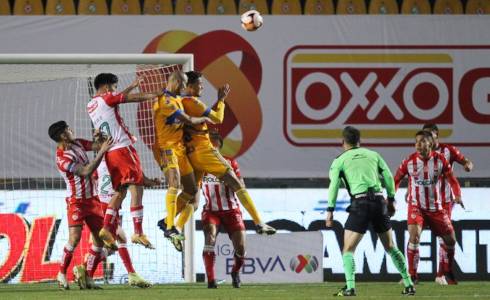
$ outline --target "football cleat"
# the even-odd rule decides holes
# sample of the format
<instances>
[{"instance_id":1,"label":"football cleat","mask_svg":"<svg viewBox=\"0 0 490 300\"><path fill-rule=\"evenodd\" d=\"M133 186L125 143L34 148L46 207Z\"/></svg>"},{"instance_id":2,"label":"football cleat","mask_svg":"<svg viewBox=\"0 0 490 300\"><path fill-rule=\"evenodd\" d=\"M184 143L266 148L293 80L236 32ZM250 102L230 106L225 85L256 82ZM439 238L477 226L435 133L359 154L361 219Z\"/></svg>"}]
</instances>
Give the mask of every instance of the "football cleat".
<instances>
[{"instance_id":1,"label":"football cleat","mask_svg":"<svg viewBox=\"0 0 490 300\"><path fill-rule=\"evenodd\" d=\"M161 231L162 230L164 232L165 232L167 227L166 222L166 218L162 218L164 219L159 220L157 224L157 225Z\"/></svg>"},{"instance_id":2,"label":"football cleat","mask_svg":"<svg viewBox=\"0 0 490 300\"><path fill-rule=\"evenodd\" d=\"M454 274L451 272L447 273L446 273L444 277L445 277L446 280L448 285L457 285L458 283L456 279L455 278Z\"/></svg>"},{"instance_id":3,"label":"football cleat","mask_svg":"<svg viewBox=\"0 0 490 300\"><path fill-rule=\"evenodd\" d=\"M404 288L404 289L401 294L404 295L410 296L414 296L416 291L413 285L411 285L409 286Z\"/></svg>"},{"instance_id":4,"label":"football cleat","mask_svg":"<svg viewBox=\"0 0 490 300\"><path fill-rule=\"evenodd\" d=\"M79 265L73 267L74 280L78 285L80 289L85 289L87 288L86 275L86 271L84 266L83 265Z\"/></svg>"},{"instance_id":5,"label":"football cleat","mask_svg":"<svg viewBox=\"0 0 490 300\"><path fill-rule=\"evenodd\" d=\"M213 281L209 281L208 284L208 289L214 289L218 288L218 287L215 280L211 280Z\"/></svg>"},{"instance_id":6,"label":"football cleat","mask_svg":"<svg viewBox=\"0 0 490 300\"><path fill-rule=\"evenodd\" d=\"M61 290L70 290L68 282L66 278L66 275L59 272L57 275L57 279L58 285Z\"/></svg>"},{"instance_id":7,"label":"football cleat","mask_svg":"<svg viewBox=\"0 0 490 300\"><path fill-rule=\"evenodd\" d=\"M446 279L444 275L440 276L438 276L435 278L435 282L439 284L440 285L448 285L448 281L447 283Z\"/></svg>"},{"instance_id":8,"label":"football cleat","mask_svg":"<svg viewBox=\"0 0 490 300\"><path fill-rule=\"evenodd\" d=\"M231 272L232 282L232 286L235 288L240 288L241 284L241 282L240 277L238 272Z\"/></svg>"},{"instance_id":9,"label":"football cleat","mask_svg":"<svg viewBox=\"0 0 490 300\"><path fill-rule=\"evenodd\" d=\"M118 248L116 244L116 241L110 231L104 228L102 228L99 232L99 237L104 243L105 247L117 252Z\"/></svg>"},{"instance_id":10,"label":"football cleat","mask_svg":"<svg viewBox=\"0 0 490 300\"><path fill-rule=\"evenodd\" d=\"M337 293L333 294L333 296L343 297L356 296L356 292L354 288L348 289L347 290L347 286L342 287Z\"/></svg>"},{"instance_id":11,"label":"football cleat","mask_svg":"<svg viewBox=\"0 0 490 300\"><path fill-rule=\"evenodd\" d=\"M134 286L142 288L148 288L152 286L152 284L141 277L136 273L129 273L128 276L128 283L130 286Z\"/></svg>"},{"instance_id":12,"label":"football cleat","mask_svg":"<svg viewBox=\"0 0 490 300\"><path fill-rule=\"evenodd\" d=\"M135 234L137 233L133 234L131 239L133 244L138 244L142 245L146 248L151 249L155 249L154 247L148 239L145 234Z\"/></svg>"},{"instance_id":13,"label":"football cleat","mask_svg":"<svg viewBox=\"0 0 490 300\"><path fill-rule=\"evenodd\" d=\"M91 277L87 276L86 277L87 289L101 290L103 288L98 285L96 285L94 281Z\"/></svg>"},{"instance_id":14,"label":"football cleat","mask_svg":"<svg viewBox=\"0 0 490 300\"><path fill-rule=\"evenodd\" d=\"M256 225L256 232L259 234L263 234L272 235L276 233L276 229L264 223L262 223Z\"/></svg>"}]
</instances>

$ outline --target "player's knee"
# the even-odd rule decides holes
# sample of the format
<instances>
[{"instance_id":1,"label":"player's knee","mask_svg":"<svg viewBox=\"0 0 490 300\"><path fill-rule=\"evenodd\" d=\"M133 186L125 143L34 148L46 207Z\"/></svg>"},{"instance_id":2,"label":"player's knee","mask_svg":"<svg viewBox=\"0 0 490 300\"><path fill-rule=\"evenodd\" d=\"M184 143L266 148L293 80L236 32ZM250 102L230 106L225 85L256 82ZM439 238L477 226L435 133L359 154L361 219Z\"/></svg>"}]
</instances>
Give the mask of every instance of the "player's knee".
<instances>
[{"instance_id":1,"label":"player's knee","mask_svg":"<svg viewBox=\"0 0 490 300\"><path fill-rule=\"evenodd\" d=\"M456 243L455 237L452 235L447 235L449 236L444 236L443 238L445 245L450 246L448 247L453 247Z\"/></svg>"},{"instance_id":2,"label":"player's knee","mask_svg":"<svg viewBox=\"0 0 490 300\"><path fill-rule=\"evenodd\" d=\"M222 178L226 185L232 188L232 190L236 191L241 189L245 187L244 186L242 183L236 176L233 172L234 171L229 170Z\"/></svg>"},{"instance_id":3,"label":"player's knee","mask_svg":"<svg viewBox=\"0 0 490 300\"><path fill-rule=\"evenodd\" d=\"M236 254L241 257L245 256L245 248L243 244L240 245L235 248L235 254Z\"/></svg>"},{"instance_id":4,"label":"player's knee","mask_svg":"<svg viewBox=\"0 0 490 300\"><path fill-rule=\"evenodd\" d=\"M192 198L195 200L191 203L193 206L194 211L197 211L199 206L199 204L195 199L197 198Z\"/></svg>"}]
</instances>

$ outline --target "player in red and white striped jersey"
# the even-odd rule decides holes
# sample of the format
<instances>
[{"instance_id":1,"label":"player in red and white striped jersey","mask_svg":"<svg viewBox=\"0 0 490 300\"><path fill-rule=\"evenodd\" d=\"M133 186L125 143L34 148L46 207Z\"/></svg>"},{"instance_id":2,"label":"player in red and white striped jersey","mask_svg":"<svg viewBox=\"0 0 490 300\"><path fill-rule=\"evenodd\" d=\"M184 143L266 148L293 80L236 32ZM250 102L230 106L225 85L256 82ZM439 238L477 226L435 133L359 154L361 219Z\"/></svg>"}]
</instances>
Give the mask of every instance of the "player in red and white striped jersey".
<instances>
[{"instance_id":1,"label":"player in red and white striped jersey","mask_svg":"<svg viewBox=\"0 0 490 300\"><path fill-rule=\"evenodd\" d=\"M439 130L436 124L425 124L422 129L432 133L435 143L434 151L442 154L446 158L452 169L455 162L463 166L463 167L466 172L470 172L473 168L473 163L467 158L453 145L445 144L439 142ZM453 203L453 196L450 185L444 176L443 176L439 182L440 186L441 198L443 208L447 213L450 219L451 219ZM441 285L454 284L450 279L446 279L444 275L444 270L447 264L447 255L443 241L439 237L439 266L435 281Z\"/></svg>"},{"instance_id":2,"label":"player in red and white striped jersey","mask_svg":"<svg viewBox=\"0 0 490 300\"><path fill-rule=\"evenodd\" d=\"M442 154L433 151L434 141L431 133L424 131L419 131L416 135L415 152L402 162L395 176L395 186L398 187L402 179L408 175L408 216L407 220L409 235L409 240L407 252L409 268L409 272L413 281L417 281L417 269L419 252L418 247L420 237L424 224L429 225L432 231L444 240L448 254L448 264L445 270L446 277L454 278L452 271L452 267L454 260L454 246L456 241L453 227L447 214L443 209L440 195L439 182L442 176L446 178L450 184L455 197L454 201L462 205L461 196L461 190L458 182L454 176L451 167Z\"/></svg>"},{"instance_id":3,"label":"player in red and white striped jersey","mask_svg":"<svg viewBox=\"0 0 490 300\"><path fill-rule=\"evenodd\" d=\"M116 250L115 238L111 233L117 225L114 221L126 193L129 188L131 195L131 214L133 218L134 232L131 242L143 245L148 248L154 248L143 232L142 226L143 214L142 198L143 194L143 174L138 155L132 144L137 140L130 132L120 116L119 109L119 104L147 101L159 96L163 93L151 93L129 94L132 90L139 86L139 78L120 93L116 93L118 79L116 75L109 73L101 73L94 79L94 86L97 90L96 94L87 105L87 110L95 128L114 139L114 145L107 153L105 157L115 192L107 208L104 219L104 228L100 231L99 236L109 248Z\"/></svg>"},{"instance_id":4,"label":"player in red and white striped jersey","mask_svg":"<svg viewBox=\"0 0 490 300\"><path fill-rule=\"evenodd\" d=\"M116 237L118 244L118 253L128 273L128 284L132 286L137 286L142 288L146 288L152 285L135 272L126 244L127 240L126 235L122 227L121 218L118 213L115 217L116 219L117 228L113 228L112 234ZM111 177L105 160L102 161L97 169L97 189L100 201L100 205L104 214L114 193Z\"/></svg>"},{"instance_id":5,"label":"player in red and white striped jersey","mask_svg":"<svg viewBox=\"0 0 490 300\"><path fill-rule=\"evenodd\" d=\"M79 283L81 288L97 288L93 282L92 277L97 266L101 259L103 242L98 236L103 224L103 217L96 188L96 183L91 176L112 144L112 139L108 139L95 145L88 140L75 139L73 133L65 121L60 121L51 125L48 130L49 136L57 143L56 164L58 170L64 179L67 186L67 199L66 197L69 232L69 240L64 248L62 260L57 278L60 288L69 289L66 277L66 271L71 261L74 249L79 243L84 223L88 226L94 237L92 247L89 251L86 270L87 278L85 278L85 269L79 271L76 266L75 276L80 279ZM96 150L97 147L99 152L93 161L89 161L86 151Z\"/></svg>"},{"instance_id":6,"label":"player in red and white striped jersey","mask_svg":"<svg viewBox=\"0 0 490 300\"><path fill-rule=\"evenodd\" d=\"M203 251L203 257L208 283L208 288L217 288L214 272L215 254L214 249L219 226L222 225L227 232L234 246L234 263L231 274L233 287L240 288L240 281L239 272L244 263L245 249L245 228L238 200L233 190L213 175L208 173L203 175L202 184L202 190L206 202L203 208L202 216L203 230L205 237L205 245ZM210 139L216 149L220 149L224 143L217 132L210 131ZM226 158L239 180L243 183L238 164L234 159Z\"/></svg>"}]
</instances>

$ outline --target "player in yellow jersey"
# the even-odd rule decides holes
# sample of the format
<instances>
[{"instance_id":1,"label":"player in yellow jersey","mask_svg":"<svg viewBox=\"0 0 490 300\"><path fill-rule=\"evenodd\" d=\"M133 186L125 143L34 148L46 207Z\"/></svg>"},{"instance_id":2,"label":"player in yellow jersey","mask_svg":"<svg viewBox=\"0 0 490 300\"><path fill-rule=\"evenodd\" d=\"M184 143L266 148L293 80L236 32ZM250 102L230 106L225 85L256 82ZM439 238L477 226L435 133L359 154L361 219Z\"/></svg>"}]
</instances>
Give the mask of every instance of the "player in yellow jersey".
<instances>
[{"instance_id":1,"label":"player in yellow jersey","mask_svg":"<svg viewBox=\"0 0 490 300\"><path fill-rule=\"evenodd\" d=\"M160 96L153 106L156 142L154 149L154 153L156 158L159 163L168 184L168 188L166 196L167 222L164 235L171 240L174 245L179 243L184 237L174 225L176 210L177 195L181 184L181 177L186 183L180 197L188 201L194 198L197 192L197 188L193 169L186 155L186 149L183 142L183 128L184 124L191 125L198 125L207 121L212 122L205 116L194 117L188 116L184 111L180 95L187 82L187 77L182 71L176 71L169 76L164 95Z\"/></svg>"},{"instance_id":2,"label":"player in yellow jersey","mask_svg":"<svg viewBox=\"0 0 490 300\"><path fill-rule=\"evenodd\" d=\"M212 174L224 182L237 196L244 207L251 216L256 226L256 231L260 234L274 234L276 230L262 221L258 212L242 181L236 175L231 167L219 152L213 145L210 140L206 123L199 124L186 127L186 141L187 155L191 164L195 171L197 181L200 181L203 174L206 173ZM215 110L210 109L199 99L203 90L203 85L201 72L191 71L186 73L188 79L185 94L182 98L182 102L184 110L190 117L208 117L214 123L219 124L223 122L224 116L225 105L224 101L230 90L230 86L226 84L218 90L218 102ZM191 203L187 203L183 210L190 209Z\"/></svg>"}]
</instances>

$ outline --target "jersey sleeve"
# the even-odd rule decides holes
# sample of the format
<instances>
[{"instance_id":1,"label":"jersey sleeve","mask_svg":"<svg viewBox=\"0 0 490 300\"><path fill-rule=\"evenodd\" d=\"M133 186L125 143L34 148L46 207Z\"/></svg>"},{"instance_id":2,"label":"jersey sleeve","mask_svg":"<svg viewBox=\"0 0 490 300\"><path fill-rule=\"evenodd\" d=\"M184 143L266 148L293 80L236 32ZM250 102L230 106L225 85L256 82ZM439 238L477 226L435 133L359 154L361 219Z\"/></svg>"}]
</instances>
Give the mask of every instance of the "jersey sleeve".
<instances>
[{"instance_id":1,"label":"jersey sleeve","mask_svg":"<svg viewBox=\"0 0 490 300\"><path fill-rule=\"evenodd\" d=\"M61 156L57 156L56 164L58 169L62 172L67 173L73 173L76 169L77 164L75 160L71 157L67 155L59 155Z\"/></svg>"},{"instance_id":2,"label":"jersey sleeve","mask_svg":"<svg viewBox=\"0 0 490 300\"><path fill-rule=\"evenodd\" d=\"M450 153L450 159L449 163L451 163L455 161L462 165L464 165L464 164L466 160L464 156L460 151L459 149L454 146L450 145L447 145L447 147Z\"/></svg>"},{"instance_id":3,"label":"jersey sleeve","mask_svg":"<svg viewBox=\"0 0 490 300\"><path fill-rule=\"evenodd\" d=\"M165 122L167 125L174 124L176 121L179 115L183 112L178 108L176 104L168 98L164 96L162 96L162 97L159 101L159 108L161 112L161 115L165 118Z\"/></svg>"},{"instance_id":4,"label":"jersey sleeve","mask_svg":"<svg viewBox=\"0 0 490 300\"><path fill-rule=\"evenodd\" d=\"M338 192L340 185L340 176L341 168L340 163L338 158L333 161L333 162L330 168L329 174L330 184L328 190L328 203L327 210L332 211L334 211L338 194Z\"/></svg>"},{"instance_id":5,"label":"jersey sleeve","mask_svg":"<svg viewBox=\"0 0 490 300\"><path fill-rule=\"evenodd\" d=\"M395 190L397 190L400 184L402 179L408 174L408 158L404 160L403 160L398 169L394 178Z\"/></svg>"},{"instance_id":6,"label":"jersey sleeve","mask_svg":"<svg viewBox=\"0 0 490 300\"><path fill-rule=\"evenodd\" d=\"M88 140L82 139L78 139L75 141L79 142L82 147L85 151L92 151L92 146L93 142Z\"/></svg>"},{"instance_id":7,"label":"jersey sleeve","mask_svg":"<svg viewBox=\"0 0 490 300\"><path fill-rule=\"evenodd\" d=\"M114 107L124 102L125 101L125 97L124 94L120 93L110 93L105 97L104 98L104 102L105 100L106 104L112 107Z\"/></svg>"},{"instance_id":8,"label":"jersey sleeve","mask_svg":"<svg viewBox=\"0 0 490 300\"><path fill-rule=\"evenodd\" d=\"M182 98L182 103L184 107L184 111L191 116L195 117L208 116L211 110L211 108L209 108L201 101L199 99L186 97L188 98Z\"/></svg>"},{"instance_id":9,"label":"jersey sleeve","mask_svg":"<svg viewBox=\"0 0 490 300\"><path fill-rule=\"evenodd\" d=\"M378 154L377 153L378 159L378 164L379 172L383 177L388 197L394 197L395 195L395 185L393 176L388 166L383 158Z\"/></svg>"}]
</instances>

